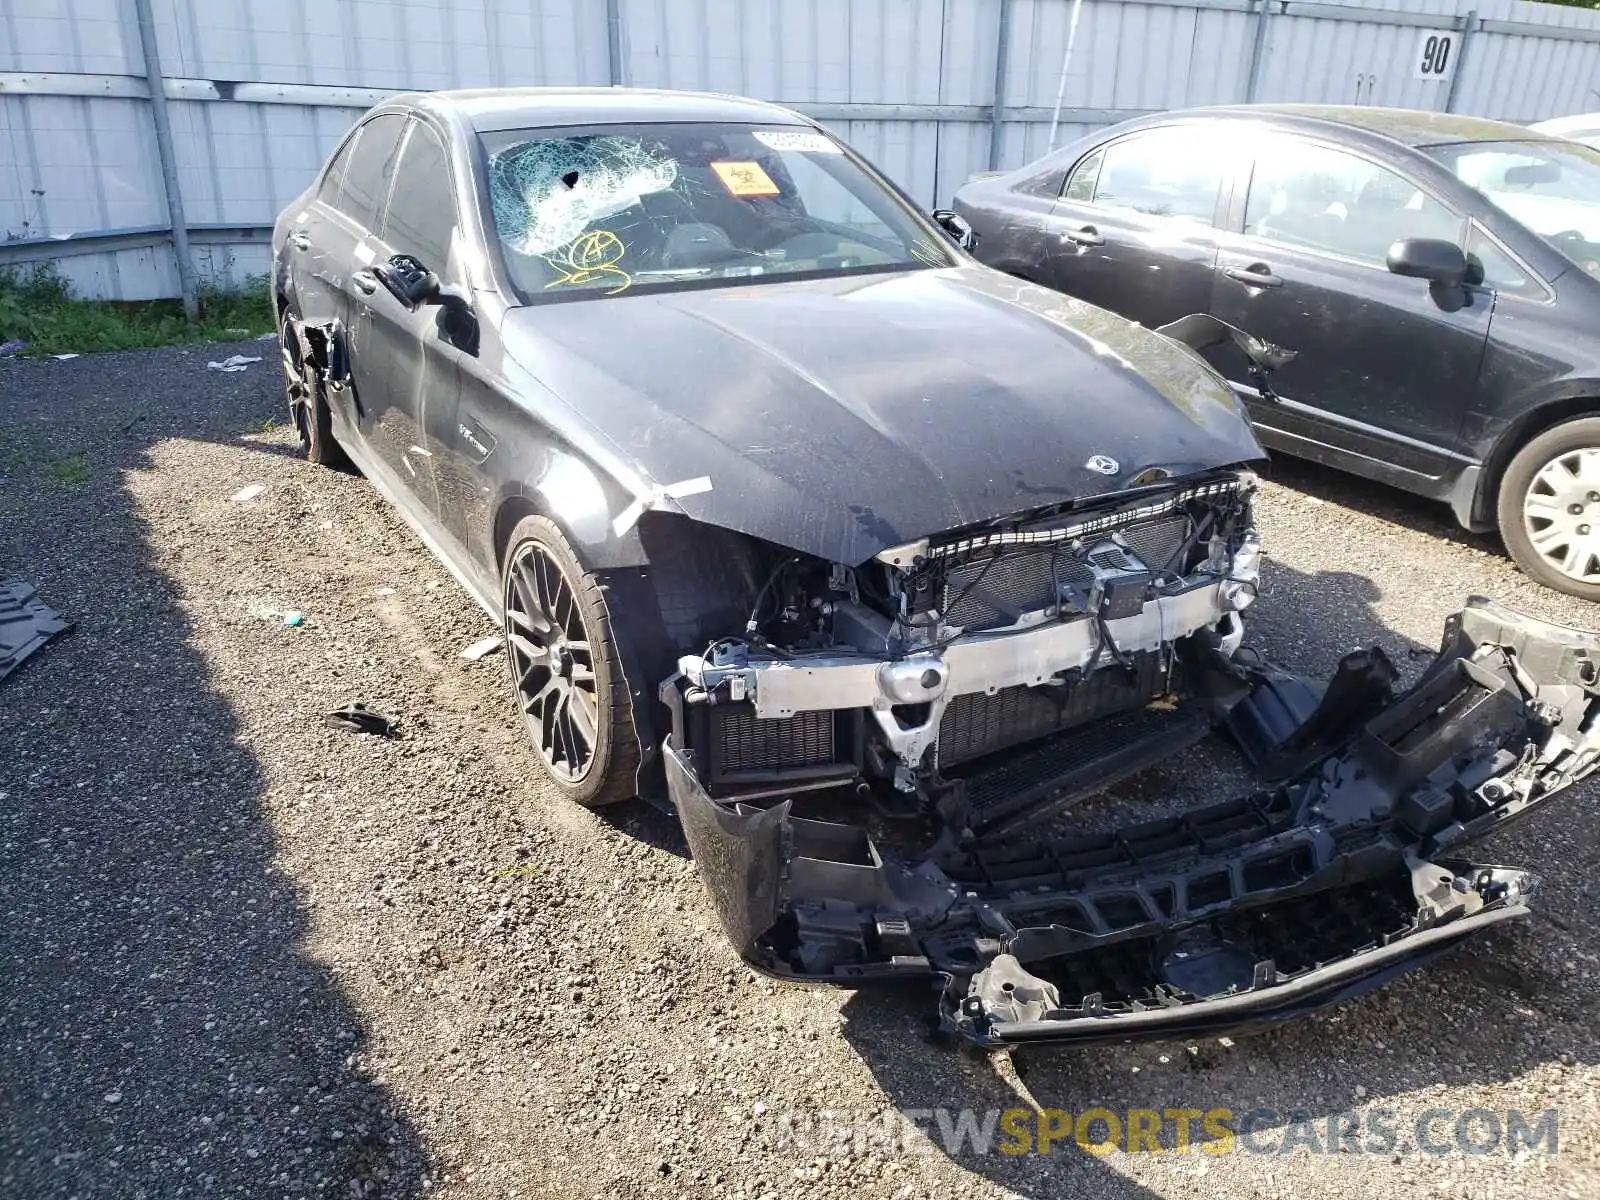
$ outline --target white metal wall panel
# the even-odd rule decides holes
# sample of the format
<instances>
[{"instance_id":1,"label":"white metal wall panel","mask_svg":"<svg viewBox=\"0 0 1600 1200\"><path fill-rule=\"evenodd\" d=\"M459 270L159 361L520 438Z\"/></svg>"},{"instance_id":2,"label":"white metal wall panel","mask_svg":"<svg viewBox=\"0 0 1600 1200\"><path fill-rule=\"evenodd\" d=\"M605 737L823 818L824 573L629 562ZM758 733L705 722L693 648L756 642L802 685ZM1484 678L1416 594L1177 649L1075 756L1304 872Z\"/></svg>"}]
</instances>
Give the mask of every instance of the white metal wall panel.
<instances>
[{"instance_id":1,"label":"white metal wall panel","mask_svg":"<svg viewBox=\"0 0 1600 1200\"><path fill-rule=\"evenodd\" d=\"M75 256L60 260L57 270L77 295L109 297L127 300L140 300L176 296L179 290L178 276L169 247L162 246L128 250L112 253Z\"/></svg>"},{"instance_id":2,"label":"white metal wall panel","mask_svg":"<svg viewBox=\"0 0 1600 1200\"><path fill-rule=\"evenodd\" d=\"M153 133L141 100L0 95L0 241L163 224L166 216Z\"/></svg>"},{"instance_id":3,"label":"white metal wall panel","mask_svg":"<svg viewBox=\"0 0 1600 1200\"><path fill-rule=\"evenodd\" d=\"M625 56L624 81L633 86L729 92L789 103L987 104L992 87L995 46L994 33L999 0L621 0Z\"/></svg>"},{"instance_id":4,"label":"white metal wall panel","mask_svg":"<svg viewBox=\"0 0 1600 1200\"><path fill-rule=\"evenodd\" d=\"M892 179L901 182L918 179L932 179L938 168L938 152L937 123L928 121L830 121L824 123L831 131L854 147Z\"/></svg>"},{"instance_id":5,"label":"white metal wall panel","mask_svg":"<svg viewBox=\"0 0 1600 1200\"><path fill-rule=\"evenodd\" d=\"M167 74L234 81L301 83L396 90L460 87L609 82L604 0L154 0L162 64ZM97 4L124 5L127 0L92 0ZM138 60L136 28L131 55Z\"/></svg>"},{"instance_id":6,"label":"white metal wall panel","mask_svg":"<svg viewBox=\"0 0 1600 1200\"><path fill-rule=\"evenodd\" d=\"M984 106L992 94L998 0L807 0L626 0L622 7L626 56L624 77L631 85L740 93L794 105L851 103ZM959 121L844 121L848 139L927 206L950 195L987 156L988 121L976 117Z\"/></svg>"},{"instance_id":7,"label":"white metal wall panel","mask_svg":"<svg viewBox=\"0 0 1600 1200\"><path fill-rule=\"evenodd\" d=\"M132 9L122 0L55 0L54 5L22 0L8 0L0 6L0 71L56 71L119 74L143 73Z\"/></svg>"},{"instance_id":8,"label":"white metal wall panel","mask_svg":"<svg viewBox=\"0 0 1600 1200\"><path fill-rule=\"evenodd\" d=\"M360 109L231 101L232 84L259 83L387 90L523 84L605 84L611 76L606 0L152 0L165 74L200 82L169 103L187 215L193 225L259 226L301 190ZM946 106L937 113L834 114L828 121L924 204L944 203L966 178L988 167L1000 0L619 0L621 79L632 85L732 91L796 105ZM1274 0L1259 68L1258 99L1351 102L1361 75L1361 101L1440 109L1452 85L1413 77L1422 26L1361 19L1362 10L1383 10L1409 21L1433 12L1446 29L1467 15L1545 30L1552 36L1478 29L1468 39L1453 102L1455 110L1524 121L1600 107L1600 43L1561 33L1600 31L1600 13L1512 0L1348 0L1339 18L1287 15ZM148 106L143 100L23 93L0 76L0 240L165 225L166 212ZM1200 8L1155 0L1084 0L1056 140L1062 146L1115 119L1170 107L1244 100L1258 19L1245 2ZM144 68L131 0L0 0L0 73L49 73L93 92L101 76L122 95L141 95ZM1068 35L1072 0L1013 0L998 161L1003 169L1044 153ZM91 294L132 297L170 293L177 285L168 250L155 248L62 259L63 271ZM226 279L265 265L261 246L198 246L201 272Z\"/></svg>"},{"instance_id":9,"label":"white metal wall panel","mask_svg":"<svg viewBox=\"0 0 1600 1200\"><path fill-rule=\"evenodd\" d=\"M1237 101L1241 97L1242 69L1249 55L1254 18L1245 13L1150 4L1089 0L1082 7L1063 99L1064 107L1151 109ZM1013 42L1007 70L1006 105L1050 108L1055 102L1070 31L1071 0L1015 0L1012 18Z\"/></svg>"},{"instance_id":10,"label":"white metal wall panel","mask_svg":"<svg viewBox=\"0 0 1600 1200\"><path fill-rule=\"evenodd\" d=\"M1480 16L1546 26L1554 36L1546 37L1484 32L1474 36L1467 49L1456 111L1519 121L1533 121L1561 115L1600 109L1600 43L1560 37L1561 28L1595 30L1597 14L1585 10L1498 0L1481 0Z\"/></svg>"},{"instance_id":11,"label":"white metal wall panel","mask_svg":"<svg viewBox=\"0 0 1600 1200\"><path fill-rule=\"evenodd\" d=\"M1059 93L1068 117L1057 130L1056 145L1064 146L1106 124L1071 121L1074 109L1121 109L1128 115L1165 108L1235 102L1241 98L1256 18L1243 12L1095 0L1083 4L1063 89L1062 69L1070 33L1070 0L1015 0L1005 94L1007 107L1050 111ZM1046 153L1050 131L1047 119L1005 122L998 165L1011 168Z\"/></svg>"},{"instance_id":12,"label":"white metal wall panel","mask_svg":"<svg viewBox=\"0 0 1600 1200\"><path fill-rule=\"evenodd\" d=\"M1420 81L1413 78L1412 52L1424 29L1276 15L1269 20L1258 95L1262 98L1292 97L1301 100L1334 104L1370 104L1427 109L1443 109L1446 81ZM1453 14L1441 18L1446 29L1454 19Z\"/></svg>"}]
</instances>

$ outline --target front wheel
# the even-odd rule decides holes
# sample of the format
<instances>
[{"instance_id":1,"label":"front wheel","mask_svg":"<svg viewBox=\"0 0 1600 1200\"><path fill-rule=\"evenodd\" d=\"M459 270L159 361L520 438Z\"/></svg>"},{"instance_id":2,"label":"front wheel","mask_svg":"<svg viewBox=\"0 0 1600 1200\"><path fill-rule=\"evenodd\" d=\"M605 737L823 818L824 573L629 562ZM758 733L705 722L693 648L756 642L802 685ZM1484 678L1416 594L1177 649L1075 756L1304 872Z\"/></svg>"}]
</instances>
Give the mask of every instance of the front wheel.
<instances>
[{"instance_id":1,"label":"front wheel","mask_svg":"<svg viewBox=\"0 0 1600 1200\"><path fill-rule=\"evenodd\" d=\"M612 630L605 583L583 567L557 526L536 515L522 520L512 532L502 577L506 645L516 701L545 774L565 796L586 807L602 807L634 796L640 756L633 723L631 700Z\"/></svg>"},{"instance_id":2,"label":"front wheel","mask_svg":"<svg viewBox=\"0 0 1600 1200\"><path fill-rule=\"evenodd\" d=\"M1497 517L1503 540L1514 561L1530 576L1561 592L1591 600L1600 600L1600 418L1590 417L1564 422L1533 439L1514 456L1501 482Z\"/></svg>"}]
</instances>

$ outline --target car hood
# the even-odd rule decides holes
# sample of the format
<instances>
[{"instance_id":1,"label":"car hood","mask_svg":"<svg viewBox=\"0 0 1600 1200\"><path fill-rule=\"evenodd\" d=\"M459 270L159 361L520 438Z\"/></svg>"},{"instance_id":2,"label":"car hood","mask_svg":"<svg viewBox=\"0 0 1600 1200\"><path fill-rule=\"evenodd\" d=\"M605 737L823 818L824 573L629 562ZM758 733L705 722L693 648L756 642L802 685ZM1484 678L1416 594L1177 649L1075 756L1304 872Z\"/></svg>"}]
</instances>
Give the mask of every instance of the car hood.
<instances>
[{"instance_id":1,"label":"car hood","mask_svg":"<svg viewBox=\"0 0 1600 1200\"><path fill-rule=\"evenodd\" d=\"M1108 312L982 267L972 267L631 295L527 306L507 312L503 328L507 356L562 402L575 441L604 448L659 501L678 505L691 517L852 565L890 546L977 522L1124 489L1157 467L1175 478L1264 457L1227 385L1189 350Z\"/></svg>"}]
</instances>

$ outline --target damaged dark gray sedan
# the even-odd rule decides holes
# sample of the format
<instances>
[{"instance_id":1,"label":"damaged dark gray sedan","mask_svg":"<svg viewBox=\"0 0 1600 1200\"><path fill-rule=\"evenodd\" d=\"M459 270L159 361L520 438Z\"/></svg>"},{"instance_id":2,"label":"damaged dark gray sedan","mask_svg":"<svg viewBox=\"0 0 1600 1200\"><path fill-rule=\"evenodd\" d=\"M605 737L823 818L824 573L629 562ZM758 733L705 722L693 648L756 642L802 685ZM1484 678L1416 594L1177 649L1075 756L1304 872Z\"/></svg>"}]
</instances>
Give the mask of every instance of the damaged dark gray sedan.
<instances>
[{"instance_id":1,"label":"damaged dark gray sedan","mask_svg":"<svg viewBox=\"0 0 1600 1200\"><path fill-rule=\"evenodd\" d=\"M1339 1001L1527 909L1528 875L1460 860L1463 844L1593 770L1600 639L1474 602L1450 622L1438 661L1405 695L1379 652L1351 656L1325 687L1278 672L1240 645L1261 555L1250 512L1260 449L1230 388L1195 352L1222 337L1246 350L1263 394L1286 353L1202 316L1154 331L972 262L955 219L932 222L850 149L801 115L753 100L608 90L463 92L399 97L370 112L276 229L274 281L291 409L313 461L353 460L504 629L515 696L543 772L570 799L594 807L638 795L675 809L725 928L747 961L774 975L845 982L924 975L941 985L944 1028L978 1044L1169 1035L1248 1026ZM1221 729L1235 738L1263 774L1263 788L1237 802L1098 832L1072 832L1071 805Z\"/></svg>"}]
</instances>

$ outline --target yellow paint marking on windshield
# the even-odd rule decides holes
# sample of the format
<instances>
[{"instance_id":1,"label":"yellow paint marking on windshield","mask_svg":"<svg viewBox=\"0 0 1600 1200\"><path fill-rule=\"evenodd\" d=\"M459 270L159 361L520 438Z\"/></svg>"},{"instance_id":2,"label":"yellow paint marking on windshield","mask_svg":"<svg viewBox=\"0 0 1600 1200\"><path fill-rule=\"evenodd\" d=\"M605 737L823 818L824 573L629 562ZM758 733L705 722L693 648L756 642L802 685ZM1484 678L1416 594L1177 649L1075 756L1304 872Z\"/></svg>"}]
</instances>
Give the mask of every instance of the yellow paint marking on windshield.
<instances>
[{"instance_id":1,"label":"yellow paint marking on windshield","mask_svg":"<svg viewBox=\"0 0 1600 1200\"><path fill-rule=\"evenodd\" d=\"M547 283L546 288L565 285L586 286L605 281L613 284L606 290L605 295L616 295L626 290L632 283L631 275L618 265L626 250L616 235L606 230L593 230L579 236L566 246L543 258L559 276Z\"/></svg>"},{"instance_id":2,"label":"yellow paint marking on windshield","mask_svg":"<svg viewBox=\"0 0 1600 1200\"><path fill-rule=\"evenodd\" d=\"M751 161L713 161L708 164L729 194L737 198L772 197L780 195L780 189L758 162Z\"/></svg>"}]
</instances>

